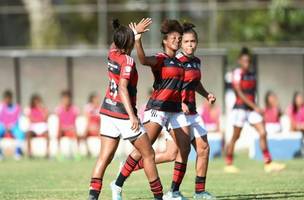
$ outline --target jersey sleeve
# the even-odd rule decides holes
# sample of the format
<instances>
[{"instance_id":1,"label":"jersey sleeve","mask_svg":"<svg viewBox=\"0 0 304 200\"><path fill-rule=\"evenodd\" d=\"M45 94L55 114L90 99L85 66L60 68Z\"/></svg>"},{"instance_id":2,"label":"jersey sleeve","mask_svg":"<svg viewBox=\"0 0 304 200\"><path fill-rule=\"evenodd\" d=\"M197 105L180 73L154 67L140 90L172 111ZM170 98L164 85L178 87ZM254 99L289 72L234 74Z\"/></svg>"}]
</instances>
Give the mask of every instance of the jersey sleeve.
<instances>
[{"instance_id":1,"label":"jersey sleeve","mask_svg":"<svg viewBox=\"0 0 304 200\"><path fill-rule=\"evenodd\" d=\"M129 56L126 56L126 58L123 62L121 67L120 78L123 78L129 80L131 79L131 75L134 69L135 63L133 58Z\"/></svg>"}]
</instances>

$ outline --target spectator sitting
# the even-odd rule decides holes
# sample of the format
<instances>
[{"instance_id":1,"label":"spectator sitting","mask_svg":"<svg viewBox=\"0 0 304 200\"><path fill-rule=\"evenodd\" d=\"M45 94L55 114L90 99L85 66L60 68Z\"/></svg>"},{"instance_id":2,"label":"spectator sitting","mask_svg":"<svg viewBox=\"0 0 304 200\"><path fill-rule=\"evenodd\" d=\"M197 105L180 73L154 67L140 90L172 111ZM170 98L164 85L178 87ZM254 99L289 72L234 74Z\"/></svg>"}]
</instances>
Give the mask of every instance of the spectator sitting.
<instances>
[{"instance_id":1,"label":"spectator sitting","mask_svg":"<svg viewBox=\"0 0 304 200\"><path fill-rule=\"evenodd\" d=\"M298 131L302 132L302 135L304 135L304 99L303 94L299 92L295 92L294 97L293 95L292 105L289 106L287 110L287 113L290 119L291 125L291 131ZM304 158L304 137L302 139L301 150L301 154Z\"/></svg>"},{"instance_id":2,"label":"spectator sitting","mask_svg":"<svg viewBox=\"0 0 304 200\"><path fill-rule=\"evenodd\" d=\"M281 131L281 127L280 120L281 114L282 114L280 109L278 99L275 93L271 91L268 91L265 96L265 102L264 119L267 133L277 133Z\"/></svg>"},{"instance_id":3,"label":"spectator sitting","mask_svg":"<svg viewBox=\"0 0 304 200\"><path fill-rule=\"evenodd\" d=\"M88 103L84 106L84 113L87 119L87 125L85 135L83 139L84 139L87 141L88 137L98 137L100 134L100 117L99 113L100 105L100 101L99 97L96 93L92 93L89 97ZM86 145L88 145L88 144L86 141ZM87 147L87 149L89 149L88 146Z\"/></svg>"},{"instance_id":4,"label":"spectator sitting","mask_svg":"<svg viewBox=\"0 0 304 200\"><path fill-rule=\"evenodd\" d=\"M299 92L295 92L294 96L293 97L292 105L290 105L287 109L287 114L289 117L291 124L290 129L291 127L291 131L299 131L304 132L304 99L303 94L302 94Z\"/></svg>"},{"instance_id":5,"label":"spectator sitting","mask_svg":"<svg viewBox=\"0 0 304 200\"><path fill-rule=\"evenodd\" d=\"M200 116L201 116L205 125L207 131L210 132L220 132L220 117L221 111L219 107L215 104L210 104L206 101L204 101L200 112Z\"/></svg>"},{"instance_id":6,"label":"spectator sitting","mask_svg":"<svg viewBox=\"0 0 304 200\"><path fill-rule=\"evenodd\" d=\"M46 138L47 144L47 150L46 157L49 157L49 143L48 126L47 122L48 116L48 112L47 108L44 107L42 99L38 94L34 94L31 98L29 107L25 109L25 114L28 118L30 122L30 125L29 130L27 134L27 141L28 155L31 159L32 155L31 139L35 137L42 137Z\"/></svg>"},{"instance_id":7,"label":"spectator sitting","mask_svg":"<svg viewBox=\"0 0 304 200\"><path fill-rule=\"evenodd\" d=\"M23 155L22 148L22 144L25 138L25 136L24 132L20 129L19 125L19 121L21 114L21 109L19 105L13 103L13 95L11 91L8 90L4 92L3 98L3 102L0 103L0 138L1 138L8 135L13 137L16 139L17 143L16 142L15 159L17 160L21 159L22 155ZM1 149L0 150L0 159L3 159L3 155Z\"/></svg>"},{"instance_id":8,"label":"spectator sitting","mask_svg":"<svg viewBox=\"0 0 304 200\"><path fill-rule=\"evenodd\" d=\"M76 120L79 114L79 109L75 106L72 103L72 96L70 91L66 90L61 93L61 104L56 108L55 112L57 115L59 119L58 141L58 149L60 149L60 142L62 137L67 137L71 139L76 139L79 145L79 138L76 131Z\"/></svg>"}]
</instances>

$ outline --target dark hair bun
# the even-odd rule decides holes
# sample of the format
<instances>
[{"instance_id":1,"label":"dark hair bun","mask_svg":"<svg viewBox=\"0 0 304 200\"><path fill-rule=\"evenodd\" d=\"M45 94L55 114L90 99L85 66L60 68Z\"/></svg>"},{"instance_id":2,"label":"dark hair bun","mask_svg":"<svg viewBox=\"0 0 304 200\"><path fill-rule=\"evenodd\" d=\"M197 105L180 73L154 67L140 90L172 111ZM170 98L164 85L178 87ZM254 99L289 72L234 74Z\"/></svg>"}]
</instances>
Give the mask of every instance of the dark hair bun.
<instances>
[{"instance_id":1,"label":"dark hair bun","mask_svg":"<svg viewBox=\"0 0 304 200\"><path fill-rule=\"evenodd\" d=\"M167 34L173 32L177 32L181 34L182 36L183 32L183 29L179 22L176 20L171 20L168 19L164 20L161 26L161 28L160 32L163 34Z\"/></svg>"},{"instance_id":2,"label":"dark hair bun","mask_svg":"<svg viewBox=\"0 0 304 200\"><path fill-rule=\"evenodd\" d=\"M195 29L195 25L191 23L187 22L184 22L182 26L183 27L183 31L186 32L193 30L194 27Z\"/></svg>"},{"instance_id":3,"label":"dark hair bun","mask_svg":"<svg viewBox=\"0 0 304 200\"><path fill-rule=\"evenodd\" d=\"M243 55L250 55L250 51L249 48L245 47L242 47L240 54Z\"/></svg>"},{"instance_id":4,"label":"dark hair bun","mask_svg":"<svg viewBox=\"0 0 304 200\"><path fill-rule=\"evenodd\" d=\"M119 20L118 19L114 19L112 22L112 26L114 29L115 30L119 28L121 26Z\"/></svg>"}]
</instances>

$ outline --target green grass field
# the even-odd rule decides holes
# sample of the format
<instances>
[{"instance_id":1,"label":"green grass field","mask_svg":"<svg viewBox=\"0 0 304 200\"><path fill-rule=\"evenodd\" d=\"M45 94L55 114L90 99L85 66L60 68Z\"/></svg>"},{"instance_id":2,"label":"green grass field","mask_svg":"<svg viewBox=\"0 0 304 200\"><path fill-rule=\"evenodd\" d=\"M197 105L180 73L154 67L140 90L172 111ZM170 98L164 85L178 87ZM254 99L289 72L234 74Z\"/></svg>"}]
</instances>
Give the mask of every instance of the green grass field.
<instances>
[{"instance_id":1,"label":"green grass field","mask_svg":"<svg viewBox=\"0 0 304 200\"><path fill-rule=\"evenodd\" d=\"M9 159L0 162L0 200L85 200L87 197L90 174L95 161L94 159L84 159L80 161L49 161L41 159L31 160L22 160L18 162ZM210 162L207 184L208 191L216 195L220 199L304 199L304 159L285 162L288 168L283 172L271 174L265 174L263 170L263 166L261 162L249 160L243 153L236 158L236 165L241 168L241 172L236 175L222 173L224 164L222 159L214 160ZM149 189L147 181L142 170L133 174L126 183L124 189L124 195L125 199L152 199ZM114 161L108 168L104 181L103 192L100 199L107 200L111 199L110 195L109 184L116 176L118 168L118 161ZM181 189L185 196L191 197L194 190L194 185L193 181L195 176L194 163L190 162L186 176L182 185ZM172 170L172 164L159 165L159 169L165 192L170 186Z\"/></svg>"}]
</instances>

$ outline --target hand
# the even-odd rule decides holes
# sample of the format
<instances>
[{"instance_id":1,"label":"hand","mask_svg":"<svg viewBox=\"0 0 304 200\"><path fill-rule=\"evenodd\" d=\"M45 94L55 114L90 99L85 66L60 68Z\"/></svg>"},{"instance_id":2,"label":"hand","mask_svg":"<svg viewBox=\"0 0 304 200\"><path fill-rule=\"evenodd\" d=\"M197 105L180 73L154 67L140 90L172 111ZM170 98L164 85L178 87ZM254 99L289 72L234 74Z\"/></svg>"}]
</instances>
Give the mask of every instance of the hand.
<instances>
[{"instance_id":1,"label":"hand","mask_svg":"<svg viewBox=\"0 0 304 200\"><path fill-rule=\"evenodd\" d=\"M182 103L182 110L185 114L189 114L190 112L188 106L184 103Z\"/></svg>"},{"instance_id":2,"label":"hand","mask_svg":"<svg viewBox=\"0 0 304 200\"><path fill-rule=\"evenodd\" d=\"M139 119L134 115L135 116L130 117L131 125L131 130L135 131L135 132L139 131L140 123Z\"/></svg>"},{"instance_id":3,"label":"hand","mask_svg":"<svg viewBox=\"0 0 304 200\"><path fill-rule=\"evenodd\" d=\"M209 93L207 97L208 101L210 104L214 104L216 100L216 97L211 93Z\"/></svg>"},{"instance_id":4,"label":"hand","mask_svg":"<svg viewBox=\"0 0 304 200\"><path fill-rule=\"evenodd\" d=\"M139 35L140 34L141 34L150 30L148 28L152 23L152 19L150 18L143 18L138 24L134 23L133 22L133 27L135 24L135 29Z\"/></svg>"},{"instance_id":5,"label":"hand","mask_svg":"<svg viewBox=\"0 0 304 200\"><path fill-rule=\"evenodd\" d=\"M135 35L135 40L139 40L141 38L141 34L150 30L148 28L152 23L152 19L150 18L144 18L137 24L133 22L130 23L129 26L133 31Z\"/></svg>"}]
</instances>

